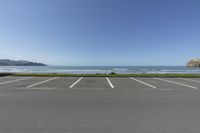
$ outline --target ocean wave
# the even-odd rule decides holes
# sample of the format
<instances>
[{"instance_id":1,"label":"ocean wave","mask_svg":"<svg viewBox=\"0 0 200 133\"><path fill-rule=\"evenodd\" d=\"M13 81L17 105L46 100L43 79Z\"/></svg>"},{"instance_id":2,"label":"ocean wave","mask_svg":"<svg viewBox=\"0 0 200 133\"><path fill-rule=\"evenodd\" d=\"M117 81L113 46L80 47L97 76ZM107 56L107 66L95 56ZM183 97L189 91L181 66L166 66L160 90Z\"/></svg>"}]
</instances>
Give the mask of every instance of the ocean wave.
<instances>
[{"instance_id":1,"label":"ocean wave","mask_svg":"<svg viewBox=\"0 0 200 133\"><path fill-rule=\"evenodd\" d=\"M177 67L137 67L97 67L60 67L56 66L38 67L22 67L16 66L18 67L9 66L7 67L0 67L0 71L1 73L4 72L23 73L60 73L79 74L93 74L98 73L107 74L113 72L121 74L131 74L150 73L192 73L190 74L198 73L198 74L200 73L200 69L198 68Z\"/></svg>"}]
</instances>

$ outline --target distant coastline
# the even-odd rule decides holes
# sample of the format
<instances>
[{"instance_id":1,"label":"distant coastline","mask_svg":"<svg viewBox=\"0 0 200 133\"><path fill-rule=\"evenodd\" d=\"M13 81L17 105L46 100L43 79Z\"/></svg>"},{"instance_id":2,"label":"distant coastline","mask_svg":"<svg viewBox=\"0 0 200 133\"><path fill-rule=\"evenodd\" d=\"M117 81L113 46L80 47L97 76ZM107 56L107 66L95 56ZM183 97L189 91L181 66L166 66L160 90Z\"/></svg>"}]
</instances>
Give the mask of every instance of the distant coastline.
<instances>
[{"instance_id":1,"label":"distant coastline","mask_svg":"<svg viewBox=\"0 0 200 133\"><path fill-rule=\"evenodd\" d=\"M19 61L15 60L5 59L0 59L0 66L48 66L45 64L36 62L32 62L23 60L17 60Z\"/></svg>"}]
</instances>

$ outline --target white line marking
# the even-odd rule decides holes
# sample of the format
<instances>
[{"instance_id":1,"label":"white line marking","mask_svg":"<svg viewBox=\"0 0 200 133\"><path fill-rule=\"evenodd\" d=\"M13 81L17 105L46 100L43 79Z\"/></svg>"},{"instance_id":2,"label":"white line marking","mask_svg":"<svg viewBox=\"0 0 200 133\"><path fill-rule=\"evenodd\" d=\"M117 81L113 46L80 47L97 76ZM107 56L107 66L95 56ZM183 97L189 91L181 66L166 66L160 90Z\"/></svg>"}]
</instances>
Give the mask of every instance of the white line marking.
<instances>
[{"instance_id":1,"label":"white line marking","mask_svg":"<svg viewBox=\"0 0 200 133\"><path fill-rule=\"evenodd\" d=\"M73 88L77 83L83 79L83 77L82 77L80 78L76 81L76 82L72 84L69 88Z\"/></svg>"},{"instance_id":2,"label":"white line marking","mask_svg":"<svg viewBox=\"0 0 200 133\"><path fill-rule=\"evenodd\" d=\"M198 89L197 87L192 86L184 84L177 82L169 80L158 78L153 78L156 79L167 82L179 85L184 86L189 88Z\"/></svg>"},{"instance_id":3,"label":"white line marking","mask_svg":"<svg viewBox=\"0 0 200 133\"><path fill-rule=\"evenodd\" d=\"M27 78L22 78L14 80L4 82L0 83L0 85L5 84L6 84L19 81L29 79L34 77L25 77Z\"/></svg>"},{"instance_id":4,"label":"white line marking","mask_svg":"<svg viewBox=\"0 0 200 133\"><path fill-rule=\"evenodd\" d=\"M188 79L182 78L178 78L180 79L188 81L191 81L200 83L200 81Z\"/></svg>"},{"instance_id":5,"label":"white line marking","mask_svg":"<svg viewBox=\"0 0 200 133\"><path fill-rule=\"evenodd\" d=\"M131 77L129 78L143 84L155 89L156 89L158 88L154 86L149 84L137 79Z\"/></svg>"},{"instance_id":6,"label":"white line marking","mask_svg":"<svg viewBox=\"0 0 200 133\"><path fill-rule=\"evenodd\" d=\"M53 77L55 78L51 78L47 80L40 82L36 83L32 85L27 86L26 88L30 88L38 85L41 84L51 81L58 78L59 77Z\"/></svg>"},{"instance_id":7,"label":"white line marking","mask_svg":"<svg viewBox=\"0 0 200 133\"><path fill-rule=\"evenodd\" d=\"M111 88L115 88L107 76L106 79L108 82Z\"/></svg>"}]
</instances>

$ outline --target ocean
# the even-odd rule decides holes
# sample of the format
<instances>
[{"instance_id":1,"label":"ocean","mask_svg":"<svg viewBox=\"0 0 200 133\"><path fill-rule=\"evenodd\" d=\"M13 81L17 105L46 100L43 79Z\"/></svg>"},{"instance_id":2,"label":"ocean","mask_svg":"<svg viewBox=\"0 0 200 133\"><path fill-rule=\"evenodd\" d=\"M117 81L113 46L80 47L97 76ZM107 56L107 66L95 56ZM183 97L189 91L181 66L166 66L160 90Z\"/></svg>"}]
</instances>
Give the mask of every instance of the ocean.
<instances>
[{"instance_id":1,"label":"ocean","mask_svg":"<svg viewBox=\"0 0 200 133\"><path fill-rule=\"evenodd\" d=\"M200 74L200 68L190 68L183 66L0 66L0 73L6 72L17 73L56 73L75 74L94 74L98 73L107 74L113 72L120 74L135 74L148 73L146 74L153 73L173 73L194 74Z\"/></svg>"}]
</instances>

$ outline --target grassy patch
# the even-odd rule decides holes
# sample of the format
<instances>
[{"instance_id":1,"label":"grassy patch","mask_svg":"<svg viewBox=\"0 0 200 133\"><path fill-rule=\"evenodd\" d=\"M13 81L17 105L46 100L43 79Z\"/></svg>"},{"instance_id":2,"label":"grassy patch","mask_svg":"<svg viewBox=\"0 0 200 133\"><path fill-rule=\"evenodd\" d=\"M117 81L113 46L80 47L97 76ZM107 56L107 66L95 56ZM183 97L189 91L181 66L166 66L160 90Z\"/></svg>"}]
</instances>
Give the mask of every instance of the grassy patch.
<instances>
[{"instance_id":1,"label":"grassy patch","mask_svg":"<svg viewBox=\"0 0 200 133\"><path fill-rule=\"evenodd\" d=\"M108 74L58 74L54 73L50 74L44 74L28 73L18 73L16 74L12 74L15 76L29 76L46 77L160 77L177 78L200 78L200 74L112 74L114 73Z\"/></svg>"}]
</instances>

